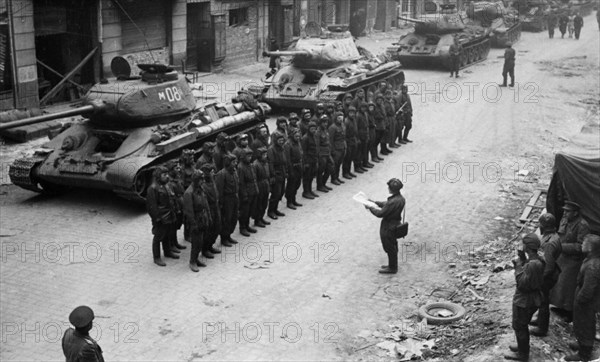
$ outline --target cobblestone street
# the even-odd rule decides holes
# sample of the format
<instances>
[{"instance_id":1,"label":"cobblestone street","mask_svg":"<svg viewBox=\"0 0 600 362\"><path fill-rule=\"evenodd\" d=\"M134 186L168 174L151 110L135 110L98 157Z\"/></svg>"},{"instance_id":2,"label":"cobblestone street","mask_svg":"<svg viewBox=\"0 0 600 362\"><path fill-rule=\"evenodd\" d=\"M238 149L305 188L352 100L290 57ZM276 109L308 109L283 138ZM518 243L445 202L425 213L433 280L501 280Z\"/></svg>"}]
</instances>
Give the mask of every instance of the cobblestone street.
<instances>
[{"instance_id":1,"label":"cobblestone street","mask_svg":"<svg viewBox=\"0 0 600 362\"><path fill-rule=\"evenodd\" d=\"M385 327L391 319L411 317L423 303L437 300L430 295L435 288L447 285L453 277L447 273L448 265L489 240L505 226L493 218L517 219L524 205L505 204L498 191L504 183L515 181L514 172L533 162L540 167L565 145L558 136L578 133L590 109L581 99L598 99L599 81L597 75L599 51L598 32L589 16L580 41L547 38L546 33L524 33L517 46L517 88L500 88L503 49L491 49L488 60L466 69L457 80L440 71L404 70L415 111L411 143L396 149L372 170L314 200L298 199L304 206L295 211L279 206L286 215L247 239L236 231L232 236L240 242L235 248L226 248L196 274L188 269L190 243L179 260L166 259L167 267L161 269L152 263L150 220L144 208L104 191L76 190L57 197L41 196L8 184L0 187L0 315L2 322L1 361L62 361L61 336L69 326L67 316L76 305L88 305L96 312L95 327L90 334L103 349L105 361L296 360L346 360L369 359L357 353L356 337L361 330ZM400 272L388 277L376 272L387 261L379 240L379 221L351 198L360 190L378 201L387 198L386 182L394 176L403 180L410 232L400 249ZM266 66L253 65L239 72L200 78L206 84L226 84L229 92L238 82L255 81L264 74ZM568 77L548 65L570 59L582 56L576 75ZM539 168L536 175L548 179L551 170ZM377 48L396 40L388 37L377 41ZM207 98L234 95L218 90Z\"/></svg>"}]
</instances>

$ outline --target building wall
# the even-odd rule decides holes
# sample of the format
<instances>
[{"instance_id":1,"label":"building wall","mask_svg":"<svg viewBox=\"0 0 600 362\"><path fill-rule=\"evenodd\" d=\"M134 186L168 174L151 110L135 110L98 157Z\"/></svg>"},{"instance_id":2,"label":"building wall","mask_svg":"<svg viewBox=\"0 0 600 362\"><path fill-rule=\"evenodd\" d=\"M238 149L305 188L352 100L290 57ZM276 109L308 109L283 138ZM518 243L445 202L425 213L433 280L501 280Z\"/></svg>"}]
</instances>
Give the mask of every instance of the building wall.
<instances>
[{"instance_id":1,"label":"building wall","mask_svg":"<svg viewBox=\"0 0 600 362\"><path fill-rule=\"evenodd\" d=\"M12 12L12 16L14 47L15 52L14 56L15 64L14 68L17 75L17 83L16 87L18 108L27 108L39 106L37 68L36 60L34 22L33 13L33 0L12 0L11 8Z\"/></svg>"}]
</instances>

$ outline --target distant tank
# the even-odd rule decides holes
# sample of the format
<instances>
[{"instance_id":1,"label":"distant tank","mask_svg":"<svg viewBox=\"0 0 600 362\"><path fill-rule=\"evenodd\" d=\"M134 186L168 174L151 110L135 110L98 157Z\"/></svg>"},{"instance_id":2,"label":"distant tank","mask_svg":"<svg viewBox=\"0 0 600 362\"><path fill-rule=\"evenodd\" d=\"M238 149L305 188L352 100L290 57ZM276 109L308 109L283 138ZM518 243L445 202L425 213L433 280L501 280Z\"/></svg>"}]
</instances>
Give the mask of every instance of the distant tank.
<instances>
[{"instance_id":1,"label":"distant tank","mask_svg":"<svg viewBox=\"0 0 600 362\"><path fill-rule=\"evenodd\" d=\"M449 49L456 37L463 50L459 66L463 68L486 59L490 49L489 30L478 26L466 25L453 4L439 5L440 12L436 4L435 13L425 14L419 19L400 17L399 19L414 23L414 31L402 36L399 41L388 48L387 52L392 59L400 61L404 67L439 67L449 69L451 65Z\"/></svg>"},{"instance_id":2,"label":"distant tank","mask_svg":"<svg viewBox=\"0 0 600 362\"><path fill-rule=\"evenodd\" d=\"M583 17L585 17L591 14L594 7L598 5L597 1L585 0L570 0L569 2L570 10L574 13L578 13Z\"/></svg>"},{"instance_id":3,"label":"distant tank","mask_svg":"<svg viewBox=\"0 0 600 362\"><path fill-rule=\"evenodd\" d=\"M83 99L82 106L71 110L0 124L0 130L76 115L83 115L88 119L72 125L46 143L30 157L15 160L9 168L9 175L12 183L22 188L41 193L55 193L69 187L110 190L127 199L143 201L154 168L178 157L184 149L197 150L205 141L215 139L218 133L225 132L231 135L252 131L264 123L264 117L270 110L269 105L256 103L253 108L244 103L198 105L185 77L168 66L157 64L137 64L141 71L140 76L130 77L126 59L118 57L111 63L113 72L119 76L94 85Z\"/></svg>"},{"instance_id":4,"label":"distant tank","mask_svg":"<svg viewBox=\"0 0 600 362\"><path fill-rule=\"evenodd\" d=\"M546 0L538 0L534 1L527 1L525 7L518 9L520 21L522 25L522 31L533 32L540 32L547 29L547 16L550 10L550 3Z\"/></svg>"},{"instance_id":5,"label":"distant tank","mask_svg":"<svg viewBox=\"0 0 600 362\"><path fill-rule=\"evenodd\" d=\"M322 31L319 26L307 26L309 35L300 39L289 50L263 52L264 56L292 56L291 61L282 67L272 76L265 80L263 85L247 88L273 107L282 108L314 108L318 102L328 102L342 99L345 93L353 93L359 89L375 92L377 84L383 80L395 86L404 83L404 74L400 67L400 63L396 61L389 62L375 57L365 57L356 45L346 26L333 25Z\"/></svg>"},{"instance_id":6,"label":"distant tank","mask_svg":"<svg viewBox=\"0 0 600 362\"><path fill-rule=\"evenodd\" d=\"M509 43L514 44L520 39L521 33L521 23L517 11L505 8L503 1L472 1L467 6L466 11L469 23L489 28L491 32L491 47L504 48Z\"/></svg>"}]
</instances>

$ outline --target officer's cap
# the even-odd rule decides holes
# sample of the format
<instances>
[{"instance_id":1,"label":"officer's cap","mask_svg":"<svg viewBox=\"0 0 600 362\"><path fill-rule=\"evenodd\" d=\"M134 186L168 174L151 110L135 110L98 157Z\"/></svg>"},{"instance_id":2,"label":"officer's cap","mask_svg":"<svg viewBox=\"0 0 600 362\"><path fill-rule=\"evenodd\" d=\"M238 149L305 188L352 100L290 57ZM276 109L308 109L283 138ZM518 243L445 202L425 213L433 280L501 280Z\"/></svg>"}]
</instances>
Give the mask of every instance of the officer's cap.
<instances>
[{"instance_id":1,"label":"officer's cap","mask_svg":"<svg viewBox=\"0 0 600 362\"><path fill-rule=\"evenodd\" d=\"M200 168L200 170L206 174L208 174L213 170L215 169L215 166L211 163L204 163Z\"/></svg>"},{"instance_id":2,"label":"officer's cap","mask_svg":"<svg viewBox=\"0 0 600 362\"><path fill-rule=\"evenodd\" d=\"M581 210L580 209L580 205L574 202L570 201L565 201L565 205L563 207L564 210L577 211Z\"/></svg>"},{"instance_id":3,"label":"officer's cap","mask_svg":"<svg viewBox=\"0 0 600 362\"><path fill-rule=\"evenodd\" d=\"M261 147L257 148L258 153L263 154L268 152L266 151L268 151L266 147Z\"/></svg>"},{"instance_id":4,"label":"officer's cap","mask_svg":"<svg viewBox=\"0 0 600 362\"><path fill-rule=\"evenodd\" d=\"M82 328L86 326L91 322L92 322L95 316L91 308L87 306L79 306L72 311L69 316L69 322L76 328Z\"/></svg>"},{"instance_id":5,"label":"officer's cap","mask_svg":"<svg viewBox=\"0 0 600 362\"><path fill-rule=\"evenodd\" d=\"M287 123L287 119L284 117L281 116L277 118L276 123L277 124L283 123Z\"/></svg>"},{"instance_id":6,"label":"officer's cap","mask_svg":"<svg viewBox=\"0 0 600 362\"><path fill-rule=\"evenodd\" d=\"M243 139L247 139L248 137L249 136L245 133L238 136L238 141Z\"/></svg>"},{"instance_id":7,"label":"officer's cap","mask_svg":"<svg viewBox=\"0 0 600 362\"><path fill-rule=\"evenodd\" d=\"M289 114L289 118L290 120L295 119L299 119L298 114L294 112L293 112Z\"/></svg>"},{"instance_id":8,"label":"officer's cap","mask_svg":"<svg viewBox=\"0 0 600 362\"><path fill-rule=\"evenodd\" d=\"M322 115L319 120L319 123L328 122L329 120L329 116L325 115Z\"/></svg>"}]
</instances>

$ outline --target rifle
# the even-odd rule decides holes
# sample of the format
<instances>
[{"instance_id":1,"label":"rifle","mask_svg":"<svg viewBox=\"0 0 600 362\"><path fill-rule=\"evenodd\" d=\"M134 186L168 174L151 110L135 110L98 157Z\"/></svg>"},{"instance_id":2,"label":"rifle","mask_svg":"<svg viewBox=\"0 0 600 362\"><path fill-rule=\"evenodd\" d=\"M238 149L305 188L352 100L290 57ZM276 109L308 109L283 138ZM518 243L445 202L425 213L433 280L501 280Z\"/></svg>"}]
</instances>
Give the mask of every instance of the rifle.
<instances>
[{"instance_id":1,"label":"rifle","mask_svg":"<svg viewBox=\"0 0 600 362\"><path fill-rule=\"evenodd\" d=\"M407 105L408 102L404 102L404 103L398 110L395 114L396 117L401 111L402 113L403 108Z\"/></svg>"}]
</instances>

